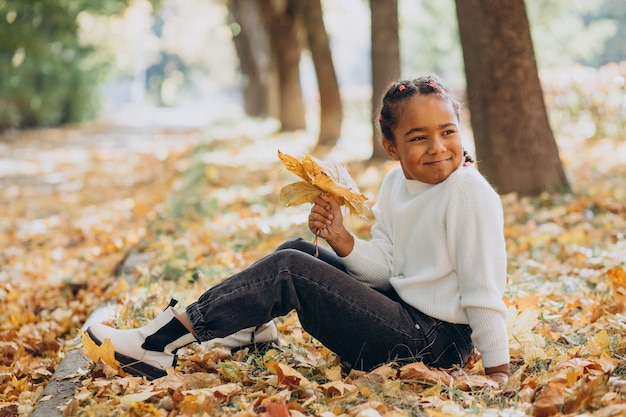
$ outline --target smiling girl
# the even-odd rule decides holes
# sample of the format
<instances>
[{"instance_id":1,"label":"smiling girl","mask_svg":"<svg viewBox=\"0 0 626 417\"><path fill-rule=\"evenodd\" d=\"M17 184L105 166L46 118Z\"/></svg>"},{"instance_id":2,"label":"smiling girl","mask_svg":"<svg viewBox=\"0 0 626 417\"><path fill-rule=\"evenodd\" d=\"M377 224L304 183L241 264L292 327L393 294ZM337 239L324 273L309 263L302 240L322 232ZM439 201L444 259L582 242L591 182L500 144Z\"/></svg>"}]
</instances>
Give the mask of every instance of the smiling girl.
<instances>
[{"instance_id":1,"label":"smiling girl","mask_svg":"<svg viewBox=\"0 0 626 417\"><path fill-rule=\"evenodd\" d=\"M459 131L458 103L438 79L432 76L393 84L384 97L379 119L384 149L399 165L388 173L382 183L378 200L373 209L376 219L370 240L358 239L345 228L339 203L325 194L316 199L309 216L308 225L313 233L325 239L334 251L321 248L318 257L314 256L316 246L301 239L288 241L271 254L208 290L180 314L172 306L141 328L121 330L94 323L87 332L98 345L110 338L115 348L115 355L129 373L154 378L166 375L166 370L176 364L177 349L195 341L206 342L224 337L231 345L272 341L277 335L272 319L295 309L304 329L338 355L347 367L368 370L388 361L403 363L421 361L430 366L445 368L465 365L475 347L480 352L486 373L501 384L508 379L509 356L505 306L502 299L506 277L506 262L502 206L499 197L479 172L471 166L471 160L464 152Z\"/></svg>"}]
</instances>

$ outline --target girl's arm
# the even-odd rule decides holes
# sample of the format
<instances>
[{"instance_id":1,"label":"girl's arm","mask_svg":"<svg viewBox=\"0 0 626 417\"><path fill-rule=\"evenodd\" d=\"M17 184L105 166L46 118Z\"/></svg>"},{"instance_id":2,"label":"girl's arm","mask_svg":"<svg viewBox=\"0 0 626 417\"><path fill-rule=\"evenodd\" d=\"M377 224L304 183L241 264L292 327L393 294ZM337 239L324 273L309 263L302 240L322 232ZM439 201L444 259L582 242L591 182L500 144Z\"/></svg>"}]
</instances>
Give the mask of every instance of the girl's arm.
<instances>
[{"instance_id":1,"label":"girl's arm","mask_svg":"<svg viewBox=\"0 0 626 417\"><path fill-rule=\"evenodd\" d=\"M504 223L501 199L486 182L473 180L458 184L453 197L448 204L447 221L450 255L456 265L461 305L466 311L472 331L472 339L476 347L481 353L486 373L499 377L507 374L509 361L508 336L506 325L507 309L502 299L506 281L506 252L503 227Z\"/></svg>"}]
</instances>

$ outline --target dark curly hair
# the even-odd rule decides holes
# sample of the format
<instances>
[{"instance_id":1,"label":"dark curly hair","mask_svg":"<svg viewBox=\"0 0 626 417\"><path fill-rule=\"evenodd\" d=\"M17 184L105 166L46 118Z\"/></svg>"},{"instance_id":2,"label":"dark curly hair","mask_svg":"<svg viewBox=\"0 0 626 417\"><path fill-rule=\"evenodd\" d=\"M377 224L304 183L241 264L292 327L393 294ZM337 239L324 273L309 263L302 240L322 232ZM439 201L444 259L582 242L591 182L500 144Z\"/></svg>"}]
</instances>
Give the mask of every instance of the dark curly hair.
<instances>
[{"instance_id":1,"label":"dark curly hair","mask_svg":"<svg viewBox=\"0 0 626 417\"><path fill-rule=\"evenodd\" d=\"M393 129L397 126L402 108L402 104L415 95L435 95L450 102L456 114L457 120L459 120L460 102L451 92L447 86L435 75L428 75L411 80L405 80L396 82L391 85L385 94L382 101L382 106L379 115L379 125L382 136L381 140L395 141L393 133ZM464 150L465 161L472 163L474 162L470 155Z\"/></svg>"}]
</instances>

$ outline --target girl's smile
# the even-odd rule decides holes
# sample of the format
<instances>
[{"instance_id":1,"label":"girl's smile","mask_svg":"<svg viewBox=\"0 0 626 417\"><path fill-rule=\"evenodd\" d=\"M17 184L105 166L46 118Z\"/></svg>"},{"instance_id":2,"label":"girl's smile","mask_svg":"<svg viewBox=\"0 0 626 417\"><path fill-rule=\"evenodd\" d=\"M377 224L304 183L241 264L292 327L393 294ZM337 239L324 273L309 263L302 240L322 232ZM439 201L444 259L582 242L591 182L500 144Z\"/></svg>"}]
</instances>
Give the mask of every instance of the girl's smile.
<instances>
[{"instance_id":1,"label":"girl's smile","mask_svg":"<svg viewBox=\"0 0 626 417\"><path fill-rule=\"evenodd\" d=\"M463 151L456 112L451 102L435 95L415 95L406 101L397 125L393 130L394 141L384 140L383 145L387 153L395 160L400 161L405 178L431 184L436 184L443 181L460 166L463 158Z\"/></svg>"}]
</instances>

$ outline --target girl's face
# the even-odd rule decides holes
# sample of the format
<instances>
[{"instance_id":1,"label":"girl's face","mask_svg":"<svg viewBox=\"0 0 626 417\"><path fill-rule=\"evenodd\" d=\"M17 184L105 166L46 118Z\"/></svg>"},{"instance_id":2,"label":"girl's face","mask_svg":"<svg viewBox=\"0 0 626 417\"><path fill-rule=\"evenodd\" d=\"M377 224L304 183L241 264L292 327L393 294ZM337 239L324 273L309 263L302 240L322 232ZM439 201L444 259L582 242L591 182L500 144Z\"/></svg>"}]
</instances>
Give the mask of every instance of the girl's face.
<instances>
[{"instance_id":1,"label":"girl's face","mask_svg":"<svg viewBox=\"0 0 626 417\"><path fill-rule=\"evenodd\" d=\"M443 181L460 166L463 156L463 150L456 113L450 102L435 95L415 95L407 101L399 116L399 122L393 130L394 136L394 142L384 139L382 143L387 153L395 160L400 162L404 174L406 178L430 184L436 184Z\"/></svg>"}]
</instances>

